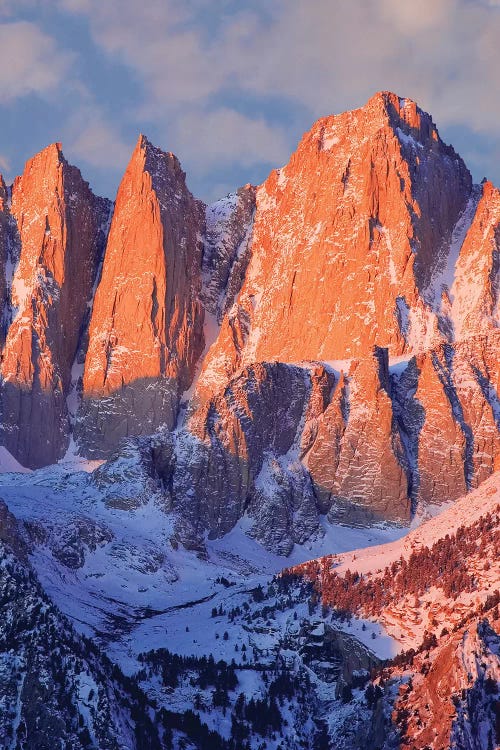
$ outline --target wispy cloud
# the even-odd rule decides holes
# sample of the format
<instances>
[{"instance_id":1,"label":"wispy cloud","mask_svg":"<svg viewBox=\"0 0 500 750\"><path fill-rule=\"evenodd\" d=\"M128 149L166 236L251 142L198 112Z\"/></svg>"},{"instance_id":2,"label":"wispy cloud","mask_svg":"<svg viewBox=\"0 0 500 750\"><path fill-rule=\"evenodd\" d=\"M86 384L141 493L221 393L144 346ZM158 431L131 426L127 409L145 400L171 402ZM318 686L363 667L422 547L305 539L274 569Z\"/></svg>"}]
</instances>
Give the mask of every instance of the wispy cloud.
<instances>
[{"instance_id":1,"label":"wispy cloud","mask_svg":"<svg viewBox=\"0 0 500 750\"><path fill-rule=\"evenodd\" d=\"M0 154L0 172L5 179L9 179L10 175L11 166L10 159L2 154Z\"/></svg>"},{"instance_id":2,"label":"wispy cloud","mask_svg":"<svg viewBox=\"0 0 500 750\"><path fill-rule=\"evenodd\" d=\"M500 116L500 3L496 0L420 0L419 4L397 0L286 0L220 1L217 6L205 0L57 0L47 5L31 0L0 0L0 16L9 22L0 25L0 103L6 104L30 93L46 98L58 94L62 134L66 133L71 153L95 168L123 164L126 150L140 129L153 134L159 145L177 152L195 182L206 186L214 169L217 182L224 183L223 164L233 176L239 168L242 182L256 164L264 178L267 167L284 162L301 134L320 115L362 105L376 90L389 89L413 98L433 115L440 129L461 128L463 137L478 134L477 146L468 151L496 158L500 145L497 123ZM81 80L92 66L92 51L72 44L79 24L95 54L116 68L114 81ZM55 25L47 24L47 6L58 17ZM72 103L64 108L64 92L72 88ZM125 105L123 95L133 81L134 91ZM114 83L123 96L114 107ZM74 94L80 84L83 96ZM20 21L21 10L29 20ZM72 34L65 36L65 22Z\"/></svg>"},{"instance_id":3,"label":"wispy cloud","mask_svg":"<svg viewBox=\"0 0 500 750\"><path fill-rule=\"evenodd\" d=\"M243 115L228 108L219 108L213 111L202 114L196 111L181 115L176 121L174 139L183 152L187 153L194 148L196 152L196 159L200 168L205 169L237 160L243 166L248 166L257 162L266 163L276 161L278 166L289 158L289 149L286 136L281 128L272 127L261 118L255 119Z\"/></svg>"},{"instance_id":4,"label":"wispy cloud","mask_svg":"<svg viewBox=\"0 0 500 750\"><path fill-rule=\"evenodd\" d=\"M490 102L500 85L498 79L500 19L498 3L464 0L422 0L418 3L404 3L399 0L357 0L347 3L342 0L311 0L307 2L276 0L271 17L260 12L258 3L225 4L232 12L213 14L208 22L204 2L179 2L160 0L138 3L134 0L59 0L63 8L86 14L95 40L109 55L117 56L142 78L145 95L144 106L157 115L180 104L205 102L227 90L235 90L268 96L287 96L311 108L317 114L326 112L340 101L363 101L378 88L395 88L409 94L420 94L447 119L462 119L488 129L497 128L488 117L500 104ZM486 88L490 97L481 95Z\"/></svg>"},{"instance_id":5,"label":"wispy cloud","mask_svg":"<svg viewBox=\"0 0 500 750\"><path fill-rule=\"evenodd\" d=\"M176 2L172 0L151 0L142 4L132 0L60 0L62 8L86 14L96 43L110 55L118 57L141 77L145 91L140 113L160 117L188 104L201 106L228 90L265 96L285 96L308 107L316 116L335 108L361 103L377 89L394 89L419 98L445 122L463 122L483 130L496 130L495 118L500 112L498 68L500 63L500 14L497 3L465 0L422 0L418 4L393 0L333 0L275 2L272 17L258 12L258 3L246 4L244 12L235 3L226 3L227 12L207 21L203 2Z\"/></svg>"},{"instance_id":6,"label":"wispy cloud","mask_svg":"<svg viewBox=\"0 0 500 750\"><path fill-rule=\"evenodd\" d=\"M25 21L0 23L0 102L8 102L33 93L42 96L53 93L64 79L68 72L72 57L71 52L59 50L54 39L41 31L35 24Z\"/></svg>"},{"instance_id":7,"label":"wispy cloud","mask_svg":"<svg viewBox=\"0 0 500 750\"><path fill-rule=\"evenodd\" d=\"M104 118L96 106L85 105L78 109L69 119L64 128L65 150L74 162L81 160L99 169L107 169L126 164L131 152L131 144L123 140L118 128Z\"/></svg>"}]
</instances>

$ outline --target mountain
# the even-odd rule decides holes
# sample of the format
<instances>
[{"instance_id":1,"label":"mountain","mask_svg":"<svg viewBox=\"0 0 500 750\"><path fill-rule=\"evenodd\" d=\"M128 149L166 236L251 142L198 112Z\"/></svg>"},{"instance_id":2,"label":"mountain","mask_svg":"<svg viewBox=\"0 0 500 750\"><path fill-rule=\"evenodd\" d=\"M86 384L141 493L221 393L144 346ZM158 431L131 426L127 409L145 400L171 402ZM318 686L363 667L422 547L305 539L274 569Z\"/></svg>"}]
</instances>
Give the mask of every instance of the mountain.
<instances>
[{"instance_id":1,"label":"mountain","mask_svg":"<svg viewBox=\"0 0 500 750\"><path fill-rule=\"evenodd\" d=\"M191 195L178 160L140 135L113 203L96 196L56 143L34 157L10 187L0 180L0 371L0 744L13 750L62 746L70 748L215 748L222 750L445 748L490 750L500 743L499 497L500 479L499 323L500 193L489 181L476 186L460 156L442 141L431 117L409 100L381 91L358 110L320 119L303 137L290 161L258 187L247 185L208 206Z\"/></svg>"},{"instance_id":2,"label":"mountain","mask_svg":"<svg viewBox=\"0 0 500 750\"><path fill-rule=\"evenodd\" d=\"M141 135L119 188L105 252L100 280L93 303L83 377L82 403L77 422L76 439L88 455L104 455L125 436L150 434L164 423L171 429L175 426L180 395L191 384L195 365L203 349L203 310L200 299L201 285L202 236L205 230L204 207L191 196L185 184L185 177L175 156L164 153Z\"/></svg>"},{"instance_id":3,"label":"mountain","mask_svg":"<svg viewBox=\"0 0 500 750\"><path fill-rule=\"evenodd\" d=\"M140 136L113 204L94 196L76 168L68 165L57 143L34 157L11 188L2 186L0 267L4 297L1 401L3 446L25 467L37 468L74 454L93 459L110 459L129 439L155 434L146 463L153 481L159 480L176 519L176 535L184 546L202 549L204 536L223 537L245 515L252 521L249 533L267 547L288 555L293 547L322 533L322 517L351 524L408 523L415 513L424 513L473 489L492 473L500 450L498 384L499 191L488 182L475 186L464 163L452 148L443 143L431 118L411 101L383 91L358 110L320 119L303 138L286 166L274 171L260 187L247 186L208 207L192 197L177 159Z\"/></svg>"}]
</instances>

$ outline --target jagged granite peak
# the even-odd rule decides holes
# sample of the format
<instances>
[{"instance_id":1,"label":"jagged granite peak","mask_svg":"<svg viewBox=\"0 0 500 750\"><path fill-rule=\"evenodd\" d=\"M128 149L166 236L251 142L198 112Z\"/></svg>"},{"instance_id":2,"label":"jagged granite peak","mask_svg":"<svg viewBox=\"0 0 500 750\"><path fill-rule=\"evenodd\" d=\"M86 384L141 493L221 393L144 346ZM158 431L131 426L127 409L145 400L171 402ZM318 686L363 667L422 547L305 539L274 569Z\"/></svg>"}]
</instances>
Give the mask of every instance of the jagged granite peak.
<instances>
[{"instance_id":1,"label":"jagged granite peak","mask_svg":"<svg viewBox=\"0 0 500 750\"><path fill-rule=\"evenodd\" d=\"M449 256L453 230L464 211L472 190L472 178L459 156L441 141L430 117L419 110L414 103L386 93L375 96L361 109L320 119L304 137L286 167L273 171L257 192L249 264L241 292L223 320L217 343L207 357L199 385L212 389L242 365L259 360L341 359L366 355L373 345L388 347L392 355L429 347L443 339L438 318L429 303L431 282Z\"/></svg>"},{"instance_id":2,"label":"jagged granite peak","mask_svg":"<svg viewBox=\"0 0 500 750\"><path fill-rule=\"evenodd\" d=\"M178 536L199 543L206 528L216 536L226 533L243 513L254 518L254 535L265 544L288 552L295 541L318 533L318 516L360 524L381 518L406 522L409 512L449 500L474 487L491 473L498 455L498 252L499 192L488 183L475 187L461 158L441 140L433 120L412 101L381 91L358 110L322 118L305 134L288 164L256 188L248 185L208 206L192 198L178 160L140 135L120 186L98 281L91 303L91 323L82 322L71 384L71 422L79 453L92 458L110 457L124 439L145 436L160 428L158 457L169 508L177 508L188 531ZM20 268L35 264L25 249L11 286L10 271L26 238L16 235L21 197L19 179L3 200L7 244L2 243L5 288L12 286L13 301L32 287L16 283ZM55 342L44 356L44 377L52 399L61 403L59 422L45 431L68 443L67 378L52 367ZM282 386L302 416L295 426L293 449L283 450L269 435L267 422L282 424ZM8 342L23 332L23 314L7 305L3 316ZM65 160L57 143L35 158L61 167ZM42 241L49 229L35 206L32 217ZM28 345L20 350L21 375L33 365ZM15 426L8 447L19 458ZM45 463L62 453L47 446ZM3 367L15 368L6 345ZM253 401L255 392L267 404L264 410ZM53 441L44 433L35 450ZM245 420L237 411L245 403ZM55 420L49 408L47 425Z\"/></svg>"},{"instance_id":3,"label":"jagged granite peak","mask_svg":"<svg viewBox=\"0 0 500 750\"><path fill-rule=\"evenodd\" d=\"M22 176L16 178L12 187L10 211L11 219L6 251L11 267L16 263L12 278L7 280L10 287L10 324L2 354L2 431L4 444L24 466L35 467L56 461L65 453L69 440L69 427L66 400L71 384L71 370L85 323L104 241L106 224L110 210L109 201L95 196L77 168L65 161L59 142L49 146L27 162Z\"/></svg>"},{"instance_id":4,"label":"jagged granite peak","mask_svg":"<svg viewBox=\"0 0 500 750\"><path fill-rule=\"evenodd\" d=\"M83 380L82 404L76 428L76 436L81 449L91 455L108 456L124 437L151 433L163 423L172 428L175 423L180 395L191 383L196 363L204 347L203 325L204 311L200 301L202 241L204 230L204 205L193 198L185 183L185 176L176 157L156 148L141 134L119 188L107 243L100 282L94 298Z\"/></svg>"}]
</instances>

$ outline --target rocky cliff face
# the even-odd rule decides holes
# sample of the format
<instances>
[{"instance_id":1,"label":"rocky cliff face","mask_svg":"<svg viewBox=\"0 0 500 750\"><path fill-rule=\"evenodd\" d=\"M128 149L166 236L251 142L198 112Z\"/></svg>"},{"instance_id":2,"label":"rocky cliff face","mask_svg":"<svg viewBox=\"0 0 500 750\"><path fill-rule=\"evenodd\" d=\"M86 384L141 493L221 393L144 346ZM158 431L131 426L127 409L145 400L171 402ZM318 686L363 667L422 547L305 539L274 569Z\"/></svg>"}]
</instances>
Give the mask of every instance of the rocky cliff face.
<instances>
[{"instance_id":1,"label":"rocky cliff face","mask_svg":"<svg viewBox=\"0 0 500 750\"><path fill-rule=\"evenodd\" d=\"M303 540L318 530L318 519L311 485L298 460L302 432L305 423L324 408L324 400L334 379L323 367L309 366L298 367L280 363L258 363L245 369L228 383L227 387L194 413L188 420L186 428L176 438L174 468L170 484L173 504L181 521L179 531L182 542L207 528L213 536L221 536L231 529L247 509L254 522L253 534L269 546L284 552L290 551L294 541Z\"/></svg>"},{"instance_id":2,"label":"rocky cliff face","mask_svg":"<svg viewBox=\"0 0 500 750\"><path fill-rule=\"evenodd\" d=\"M13 224L11 215L9 209L9 192L2 177L0 175L0 294L2 314L1 318L0 337L0 346L3 347L7 331L11 321L10 310L8 281L7 277L9 274L13 251Z\"/></svg>"},{"instance_id":3,"label":"rocky cliff face","mask_svg":"<svg viewBox=\"0 0 500 750\"><path fill-rule=\"evenodd\" d=\"M29 161L22 176L16 179L13 186L9 217L2 222L4 269L11 269L16 262L13 278L5 271L3 275L3 288L10 293L10 308L5 315L11 319L2 353L2 428L4 444L24 466L35 467L54 462L64 454L69 441L68 411L66 401L71 385L71 370L86 321L89 304L105 237L105 227L110 208L108 201L95 197L77 169L66 163L59 144L53 144ZM3 197L4 215L7 208Z\"/></svg>"},{"instance_id":4,"label":"rocky cliff face","mask_svg":"<svg viewBox=\"0 0 500 750\"><path fill-rule=\"evenodd\" d=\"M454 338L459 340L497 327L499 318L500 252L500 192L490 182L485 182L477 192L480 196L474 216L462 246L456 263L455 274L450 290L452 301L450 315Z\"/></svg>"},{"instance_id":5,"label":"rocky cliff face","mask_svg":"<svg viewBox=\"0 0 500 750\"><path fill-rule=\"evenodd\" d=\"M411 513L455 498L477 486L492 472L499 453L498 328L500 192L488 182L475 187L461 158L441 140L432 119L410 101L382 91L359 110L320 119L304 137L289 162L258 187L247 186L207 207L192 197L177 159L140 137L119 189L100 271L102 229L109 207L92 193L54 145L34 158L11 190L0 184L0 293L4 301L3 393L4 443L20 462L35 467L58 459L65 451L71 429L81 455L108 458L125 439L155 433L143 471L162 480L166 507L176 512L178 538L198 548L206 530L214 537L226 534L245 513L252 520L250 533L267 546L287 554L295 543L321 533L320 516L348 524L409 521Z\"/></svg>"},{"instance_id":6,"label":"rocky cliff face","mask_svg":"<svg viewBox=\"0 0 500 750\"><path fill-rule=\"evenodd\" d=\"M386 346L395 356L409 350L427 348L441 339L437 318L427 304L433 279L448 260L454 228L466 206L472 190L471 177L458 155L441 141L432 120L412 102L384 93L376 95L362 109L319 120L302 140L287 166L271 175L257 191L250 261L242 290L223 323L218 342L207 357L202 377L214 381L220 371L225 376L242 364L270 359L292 362L303 359L327 360L366 356L374 345Z\"/></svg>"},{"instance_id":7,"label":"rocky cliff face","mask_svg":"<svg viewBox=\"0 0 500 750\"><path fill-rule=\"evenodd\" d=\"M162 152L141 135L119 189L107 244L101 277L93 305L83 380L83 396L76 434L82 449L90 455L107 455L124 437L153 433L162 423L172 429L175 423L180 394L190 386L197 360L203 349L203 308L200 301L202 238L204 230L204 208L189 193L181 167L173 154Z\"/></svg>"},{"instance_id":8,"label":"rocky cliff face","mask_svg":"<svg viewBox=\"0 0 500 750\"><path fill-rule=\"evenodd\" d=\"M389 373L387 349L376 349L371 357L353 361L320 421L318 432L305 462L311 475L317 495L332 521L368 521L384 519L401 521L409 519L408 482L404 467L403 447L394 416L391 396L392 390Z\"/></svg>"}]
</instances>

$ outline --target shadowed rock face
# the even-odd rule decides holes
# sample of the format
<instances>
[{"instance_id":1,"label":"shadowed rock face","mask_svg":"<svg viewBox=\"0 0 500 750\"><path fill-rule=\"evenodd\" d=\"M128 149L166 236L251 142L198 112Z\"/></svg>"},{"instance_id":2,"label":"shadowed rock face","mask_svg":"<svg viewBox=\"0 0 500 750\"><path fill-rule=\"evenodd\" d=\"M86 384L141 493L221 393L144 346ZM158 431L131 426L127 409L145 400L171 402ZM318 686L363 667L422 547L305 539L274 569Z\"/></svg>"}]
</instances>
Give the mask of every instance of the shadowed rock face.
<instances>
[{"instance_id":1,"label":"shadowed rock face","mask_svg":"<svg viewBox=\"0 0 500 750\"><path fill-rule=\"evenodd\" d=\"M4 443L21 463L35 467L59 459L69 442L67 397L71 390L71 426L79 451L85 456L110 458L124 439L160 432L151 442L152 462L147 471L161 475L167 506L177 511L179 539L200 549L203 533L224 534L246 513L252 521L250 533L270 548L287 553L295 543L321 532L320 515L339 523L402 522L418 507L451 500L476 486L490 474L499 454L498 298L499 294L500 192L489 183L474 187L462 159L441 140L431 118L410 101L382 91L359 110L321 119L305 134L288 164L256 188L249 185L207 207L191 196L178 160L140 137L119 188L100 273L98 266L108 204L94 197L75 168L68 166L56 144L34 158L10 191L0 183L0 295L3 300L3 387ZM10 269L18 264L12 283Z\"/></svg>"},{"instance_id":2,"label":"shadowed rock face","mask_svg":"<svg viewBox=\"0 0 500 750\"><path fill-rule=\"evenodd\" d=\"M228 383L227 387L190 418L186 430L177 438L175 470L171 482L173 503L184 523L180 532L181 540L207 527L214 538L229 532L249 506L252 517L256 517L255 535L261 540L279 537L285 547L290 545L291 519L285 505L278 498L272 506L281 510L268 525L259 520L259 492L267 492L270 487L266 479L269 473L268 460L281 456L285 467L294 463L302 424L314 398L315 367L296 367L278 363L258 363L247 368ZM319 375L327 388L330 378L322 366ZM309 497L295 498L298 502L315 504L311 492ZM287 497L293 507L294 490L290 485ZM317 514L315 510L311 518L313 528L317 529Z\"/></svg>"},{"instance_id":3,"label":"shadowed rock face","mask_svg":"<svg viewBox=\"0 0 500 750\"><path fill-rule=\"evenodd\" d=\"M353 362L347 376L337 374L318 363L304 363L301 367L279 363L261 363L244 368L220 393L189 417L184 431L177 436L175 466L169 483L173 504L183 521L179 534L181 540L192 544L198 530L208 528L213 536L226 534L246 511L254 523L249 533L270 549L288 555L296 542L302 543L313 535L322 534L318 515L329 512L331 520L362 524L376 520L405 521L409 519L408 480L402 444L392 407L386 350L377 349L371 357Z\"/></svg>"},{"instance_id":4,"label":"shadowed rock face","mask_svg":"<svg viewBox=\"0 0 500 750\"><path fill-rule=\"evenodd\" d=\"M200 301L202 244L200 239L204 231L204 206L192 198L185 184L185 176L176 158L156 148L141 135L119 189L107 244L101 278L94 300L83 380L83 399L76 435L81 448L91 455L108 456L123 437L150 433L164 423L171 429L175 423L180 393L190 386L197 360L203 349L203 308Z\"/></svg>"},{"instance_id":5,"label":"shadowed rock face","mask_svg":"<svg viewBox=\"0 0 500 750\"><path fill-rule=\"evenodd\" d=\"M339 386L321 420L319 430L306 462L317 493L332 521L360 522L381 519L401 521L409 519L408 484L402 445L393 412L387 349L376 349L371 357L352 362L347 376L342 376Z\"/></svg>"},{"instance_id":6,"label":"shadowed rock face","mask_svg":"<svg viewBox=\"0 0 500 750\"><path fill-rule=\"evenodd\" d=\"M12 218L9 209L9 199L8 190L3 179L0 174L0 300L1 308L0 345L3 349L8 328L10 324L10 310L9 291L7 279L7 272L9 260L11 260L14 249L14 231Z\"/></svg>"},{"instance_id":7,"label":"shadowed rock face","mask_svg":"<svg viewBox=\"0 0 500 750\"><path fill-rule=\"evenodd\" d=\"M66 401L71 381L71 370L86 318L103 245L105 225L110 209L109 202L94 196L78 170L67 163L58 144L53 144L29 161L22 176L15 180L12 190L10 233L4 246L5 265L18 261L10 288L11 323L8 330L3 351L1 370L3 381L2 397L3 443L22 464L29 467L38 467L54 462L64 454L69 441L69 428ZM1 226L4 233L7 221Z\"/></svg>"}]
</instances>

